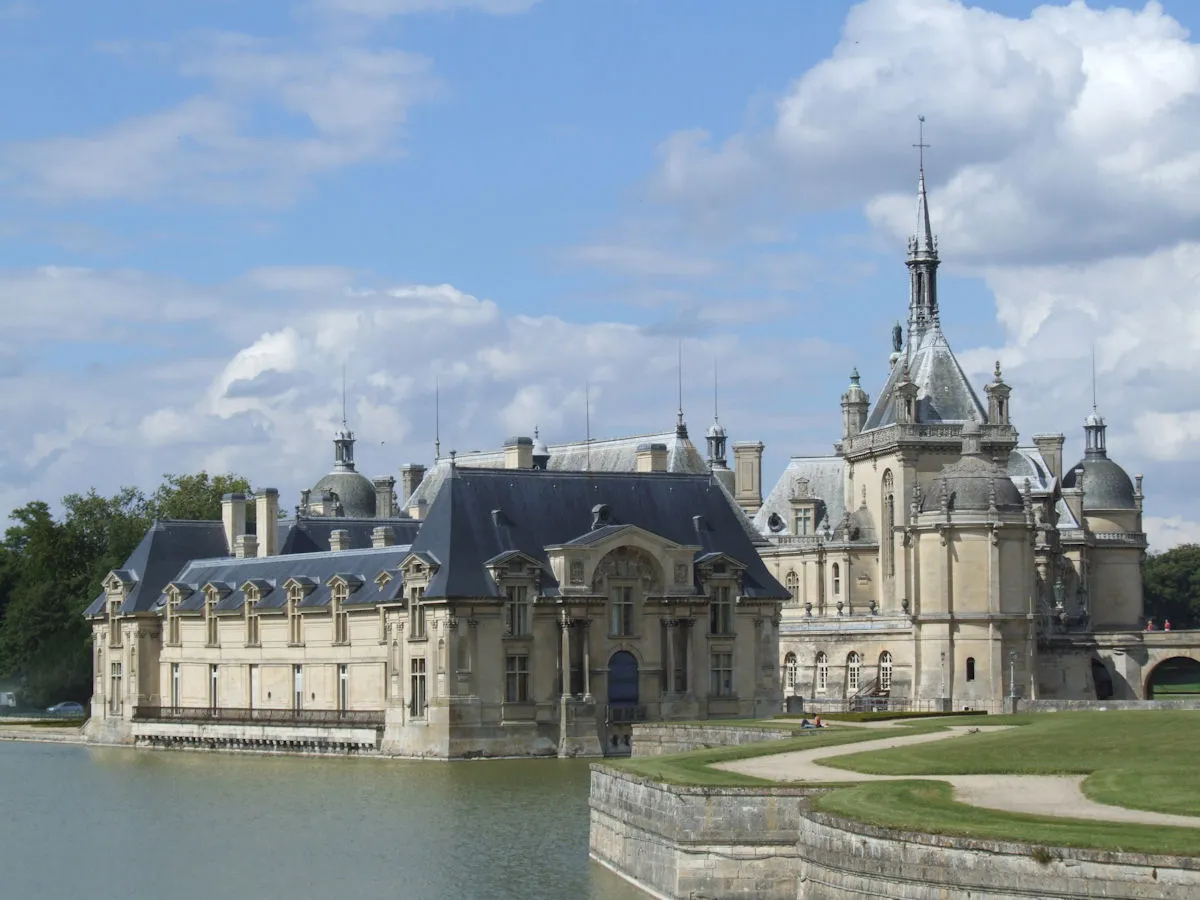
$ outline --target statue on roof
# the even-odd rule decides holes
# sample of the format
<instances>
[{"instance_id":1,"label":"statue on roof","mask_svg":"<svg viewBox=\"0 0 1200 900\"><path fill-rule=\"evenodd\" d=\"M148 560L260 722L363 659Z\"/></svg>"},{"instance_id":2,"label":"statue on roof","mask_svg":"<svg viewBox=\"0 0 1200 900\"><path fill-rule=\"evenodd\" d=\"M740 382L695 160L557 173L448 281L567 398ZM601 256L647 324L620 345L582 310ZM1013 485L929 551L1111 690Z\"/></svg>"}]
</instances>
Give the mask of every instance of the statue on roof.
<instances>
[{"instance_id":1,"label":"statue on roof","mask_svg":"<svg viewBox=\"0 0 1200 900\"><path fill-rule=\"evenodd\" d=\"M893 351L897 353L901 351L903 344L903 330L899 321L896 321L892 330L892 341Z\"/></svg>"}]
</instances>

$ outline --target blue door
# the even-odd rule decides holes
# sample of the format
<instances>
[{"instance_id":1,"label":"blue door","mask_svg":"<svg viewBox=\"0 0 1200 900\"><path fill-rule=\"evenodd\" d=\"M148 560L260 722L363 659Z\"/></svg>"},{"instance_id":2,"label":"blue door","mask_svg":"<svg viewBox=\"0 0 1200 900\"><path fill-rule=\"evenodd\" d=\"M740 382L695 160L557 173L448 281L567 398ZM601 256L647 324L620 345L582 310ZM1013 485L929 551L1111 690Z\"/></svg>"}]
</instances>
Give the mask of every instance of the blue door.
<instances>
[{"instance_id":1,"label":"blue door","mask_svg":"<svg viewBox=\"0 0 1200 900\"><path fill-rule=\"evenodd\" d=\"M629 652L622 650L614 654L609 661L608 684L608 702L610 706L622 705L632 706L637 705L639 697L639 680L637 659Z\"/></svg>"}]
</instances>

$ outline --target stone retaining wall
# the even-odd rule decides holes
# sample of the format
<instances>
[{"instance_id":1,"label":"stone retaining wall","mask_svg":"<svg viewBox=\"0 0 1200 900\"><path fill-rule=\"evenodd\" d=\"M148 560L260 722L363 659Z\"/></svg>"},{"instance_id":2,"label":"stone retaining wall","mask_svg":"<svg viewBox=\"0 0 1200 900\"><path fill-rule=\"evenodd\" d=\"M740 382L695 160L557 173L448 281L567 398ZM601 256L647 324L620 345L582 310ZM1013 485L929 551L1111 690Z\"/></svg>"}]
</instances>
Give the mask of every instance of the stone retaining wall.
<instances>
[{"instance_id":1,"label":"stone retaining wall","mask_svg":"<svg viewBox=\"0 0 1200 900\"><path fill-rule=\"evenodd\" d=\"M136 746L166 749L209 749L312 754L335 753L375 753L379 745L379 732L373 727L284 726L257 724L202 724L171 722L133 722L132 735Z\"/></svg>"},{"instance_id":2,"label":"stone retaining wall","mask_svg":"<svg viewBox=\"0 0 1200 900\"><path fill-rule=\"evenodd\" d=\"M797 835L801 802L813 790L798 788L710 789L667 785L594 763L591 770L589 855L656 897L698 899L738 896L762 898L766 900L794 900L797 895Z\"/></svg>"},{"instance_id":3,"label":"stone retaining wall","mask_svg":"<svg viewBox=\"0 0 1200 900\"><path fill-rule=\"evenodd\" d=\"M796 728L784 728L774 729L720 725L636 724L632 727L632 756L637 757L659 756L699 749L749 744L792 737L796 732Z\"/></svg>"},{"instance_id":4,"label":"stone retaining wall","mask_svg":"<svg viewBox=\"0 0 1200 900\"><path fill-rule=\"evenodd\" d=\"M1120 710L1200 710L1200 699L1173 700L1017 700L1017 712L1097 711Z\"/></svg>"}]
</instances>

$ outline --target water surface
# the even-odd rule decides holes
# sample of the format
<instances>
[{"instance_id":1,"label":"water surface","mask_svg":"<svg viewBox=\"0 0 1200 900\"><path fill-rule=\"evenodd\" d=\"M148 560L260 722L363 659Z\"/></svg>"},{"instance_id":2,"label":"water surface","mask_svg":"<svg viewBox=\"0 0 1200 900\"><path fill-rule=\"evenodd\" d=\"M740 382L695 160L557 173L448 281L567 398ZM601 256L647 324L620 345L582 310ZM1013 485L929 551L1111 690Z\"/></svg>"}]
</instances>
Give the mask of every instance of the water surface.
<instances>
[{"instance_id":1,"label":"water surface","mask_svg":"<svg viewBox=\"0 0 1200 900\"><path fill-rule=\"evenodd\" d=\"M460 762L334 759L193 752L160 752L12 742L0 746L0 897L44 898L208 900L212 898L395 898L399 900L470 898L573 900L645 900L645 896L587 858L587 761L554 759Z\"/></svg>"}]
</instances>

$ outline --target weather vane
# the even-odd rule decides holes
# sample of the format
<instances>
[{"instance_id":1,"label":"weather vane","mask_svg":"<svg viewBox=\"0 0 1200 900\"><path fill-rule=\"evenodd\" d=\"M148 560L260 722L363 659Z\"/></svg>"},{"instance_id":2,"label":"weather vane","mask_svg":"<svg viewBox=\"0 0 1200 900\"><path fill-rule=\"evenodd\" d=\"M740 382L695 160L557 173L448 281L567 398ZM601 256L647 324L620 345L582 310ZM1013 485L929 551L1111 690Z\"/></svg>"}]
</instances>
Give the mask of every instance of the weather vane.
<instances>
[{"instance_id":1,"label":"weather vane","mask_svg":"<svg viewBox=\"0 0 1200 900\"><path fill-rule=\"evenodd\" d=\"M931 146L923 141L923 128L925 120L924 115L918 115L919 125L919 140L917 144L911 145L919 150L919 165L923 171L923 151Z\"/></svg>"}]
</instances>

